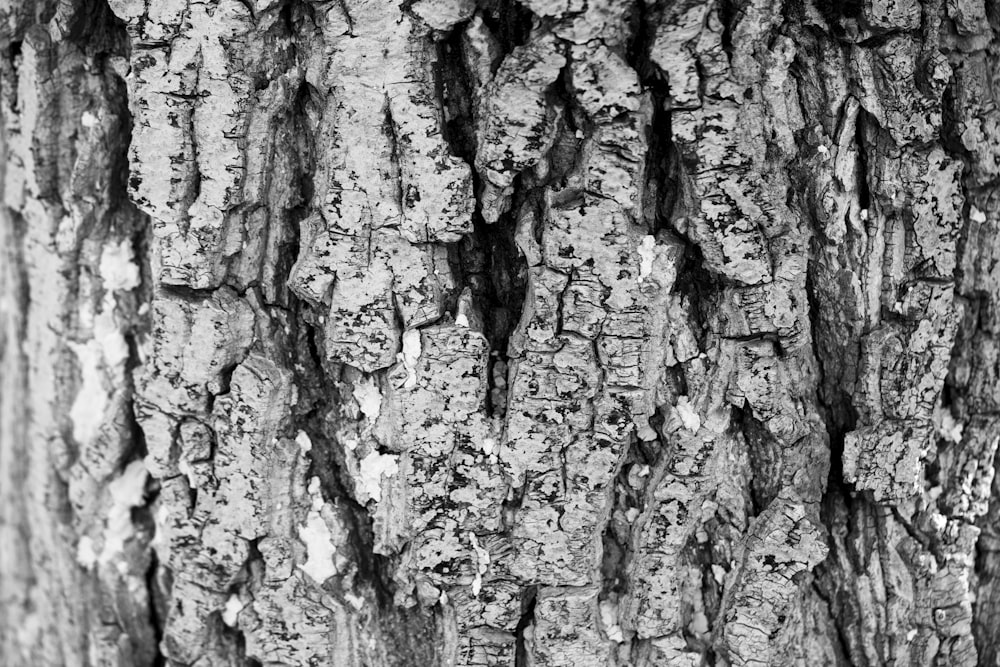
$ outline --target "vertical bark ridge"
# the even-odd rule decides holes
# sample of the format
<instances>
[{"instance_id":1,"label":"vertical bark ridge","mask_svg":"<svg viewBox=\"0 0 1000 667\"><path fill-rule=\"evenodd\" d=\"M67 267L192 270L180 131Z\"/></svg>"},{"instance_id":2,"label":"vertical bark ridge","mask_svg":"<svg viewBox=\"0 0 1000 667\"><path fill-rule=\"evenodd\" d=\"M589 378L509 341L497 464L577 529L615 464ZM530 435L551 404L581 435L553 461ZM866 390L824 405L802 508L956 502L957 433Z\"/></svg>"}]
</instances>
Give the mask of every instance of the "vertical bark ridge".
<instances>
[{"instance_id":1,"label":"vertical bark ridge","mask_svg":"<svg viewBox=\"0 0 1000 667\"><path fill-rule=\"evenodd\" d=\"M151 525L144 507L147 478L133 416L131 371L142 362L137 346L147 325L140 308L149 290L140 265L144 220L128 202L124 192L130 122L119 74L128 45L123 30L104 2L75 4L27 3L0 7L0 33L5 55L2 72L3 174L4 300L4 325L2 426L3 476L0 492L6 513L3 522L4 563L0 573L4 613L0 652L14 664L153 664L157 653L145 581Z\"/></svg>"},{"instance_id":2,"label":"vertical bark ridge","mask_svg":"<svg viewBox=\"0 0 1000 667\"><path fill-rule=\"evenodd\" d=\"M834 42L811 47L849 64L855 79L821 83L832 94L826 117L840 108L836 133L831 136L832 173L815 179L818 255L814 270L820 321L831 324L817 342L829 373L821 391L831 431L844 436L843 478L826 497L833 548L819 578L851 664L897 664L935 660L943 664L977 664L971 628L975 588L972 567L978 530L974 526L986 493L978 461L993 461L996 446L988 439L963 436L959 423L972 416L951 395L940 395L950 361L953 372L947 386L967 382L955 374L956 361L969 353L962 343L964 298L955 294L955 278L969 279L957 241L975 224L967 204L969 161L951 137L971 105L951 116L941 102L965 86L952 77L962 69L949 67L978 40L988 39L989 27L973 5L921 8L918 3L861 3L858 16L827 16ZM856 624L860 618L872 619L868 627Z\"/></svg>"},{"instance_id":3,"label":"vertical bark ridge","mask_svg":"<svg viewBox=\"0 0 1000 667\"><path fill-rule=\"evenodd\" d=\"M952 22L948 29L947 52L954 73L945 101L947 149L964 163L963 179L965 224L960 239L956 277L960 318L943 400L940 431L946 436L934 472L942 491L937 500L941 512L951 523L963 521L963 564L970 570L974 564L976 577L969 575L974 639L981 665L996 661L998 654L994 603L997 597L996 523L998 488L995 472L998 429L996 395L997 382L995 364L996 334L993 322L997 292L990 260L996 242L997 192L1000 164L995 131L988 130L1000 123L1000 116L990 101L997 98L996 70L997 52L993 42L1000 26L1000 17L995 8L955 6L949 11Z\"/></svg>"},{"instance_id":4,"label":"vertical bark ridge","mask_svg":"<svg viewBox=\"0 0 1000 667\"><path fill-rule=\"evenodd\" d=\"M792 134L801 121L785 74L794 54L779 4L749 3L743 6L678 3L666 6L649 54L668 78L672 133L680 161L670 223L696 250L710 279L698 283L698 302L681 300L670 314L677 329L674 360L681 382L663 408L665 438L676 447L652 477L646 523L638 539L633 577L639 617L638 636L649 644L652 662L697 663L707 643L734 665L759 660L776 663L803 660L801 651L822 650L822 643L799 649L804 630L801 580L824 555L817 503L825 480L826 436L811 401L815 379L803 272L808 237L786 195L789 187L784 169L798 151Z\"/></svg>"}]
</instances>

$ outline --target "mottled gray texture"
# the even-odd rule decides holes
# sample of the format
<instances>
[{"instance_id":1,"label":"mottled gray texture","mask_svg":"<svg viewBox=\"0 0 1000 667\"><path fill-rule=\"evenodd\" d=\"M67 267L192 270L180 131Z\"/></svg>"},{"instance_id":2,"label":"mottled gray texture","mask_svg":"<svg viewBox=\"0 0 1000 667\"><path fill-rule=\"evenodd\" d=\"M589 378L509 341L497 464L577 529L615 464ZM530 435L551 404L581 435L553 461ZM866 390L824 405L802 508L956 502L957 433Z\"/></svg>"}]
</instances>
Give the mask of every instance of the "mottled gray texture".
<instances>
[{"instance_id":1,"label":"mottled gray texture","mask_svg":"<svg viewBox=\"0 0 1000 667\"><path fill-rule=\"evenodd\" d=\"M0 0L0 663L13 666L580 666L993 665L1000 655L1000 486L993 476L1000 431L1000 256L1000 8L983 0L865 0L849 3L779 0Z\"/></svg>"}]
</instances>

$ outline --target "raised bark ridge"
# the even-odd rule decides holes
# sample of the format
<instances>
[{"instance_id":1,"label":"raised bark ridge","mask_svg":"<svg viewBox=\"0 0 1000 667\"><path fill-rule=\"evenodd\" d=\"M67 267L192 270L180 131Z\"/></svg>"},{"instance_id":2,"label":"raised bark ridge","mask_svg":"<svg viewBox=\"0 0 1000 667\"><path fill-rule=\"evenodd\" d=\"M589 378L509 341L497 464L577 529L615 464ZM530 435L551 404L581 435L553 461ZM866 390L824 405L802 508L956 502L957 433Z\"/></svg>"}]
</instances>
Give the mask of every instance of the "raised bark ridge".
<instances>
[{"instance_id":1,"label":"raised bark ridge","mask_svg":"<svg viewBox=\"0 0 1000 667\"><path fill-rule=\"evenodd\" d=\"M998 656L1000 488L993 478L998 436L994 276L1000 147L996 89L998 12L980 0L862 2L544 0L498 1L112 0L105 2L0 0L0 91L2 170L0 309L0 653L16 665L596 665L987 664Z\"/></svg>"}]
</instances>

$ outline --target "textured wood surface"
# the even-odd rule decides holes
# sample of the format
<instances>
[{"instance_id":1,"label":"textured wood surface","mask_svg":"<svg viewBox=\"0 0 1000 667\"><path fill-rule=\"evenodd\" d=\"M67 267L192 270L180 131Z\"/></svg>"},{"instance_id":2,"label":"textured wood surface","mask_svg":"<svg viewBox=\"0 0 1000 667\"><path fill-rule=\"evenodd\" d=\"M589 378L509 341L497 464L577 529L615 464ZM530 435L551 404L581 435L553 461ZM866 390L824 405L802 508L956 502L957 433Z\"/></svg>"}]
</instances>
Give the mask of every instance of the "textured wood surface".
<instances>
[{"instance_id":1,"label":"textured wood surface","mask_svg":"<svg viewBox=\"0 0 1000 667\"><path fill-rule=\"evenodd\" d=\"M990 0L407 0L0 0L0 665L23 666L753 666L1000 665L1000 480L993 480L1000 432L1000 6Z\"/></svg>"}]
</instances>

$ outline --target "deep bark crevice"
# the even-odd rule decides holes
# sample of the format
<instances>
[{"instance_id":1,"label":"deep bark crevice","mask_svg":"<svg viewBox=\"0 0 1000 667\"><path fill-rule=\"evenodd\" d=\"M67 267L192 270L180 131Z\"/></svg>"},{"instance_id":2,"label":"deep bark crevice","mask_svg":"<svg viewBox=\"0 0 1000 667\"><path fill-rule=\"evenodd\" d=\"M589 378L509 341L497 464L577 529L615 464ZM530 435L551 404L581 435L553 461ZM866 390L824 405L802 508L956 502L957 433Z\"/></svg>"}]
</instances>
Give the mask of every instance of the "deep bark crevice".
<instances>
[{"instance_id":1,"label":"deep bark crevice","mask_svg":"<svg viewBox=\"0 0 1000 667\"><path fill-rule=\"evenodd\" d=\"M867 119L866 111L860 110L856 122L856 134L854 140L858 153L859 166L858 171L860 176L857 181L858 189L857 194L859 205L862 210L870 210L872 203L872 196L869 185L869 163L867 152L869 148L868 132L871 121Z\"/></svg>"},{"instance_id":2,"label":"deep bark crevice","mask_svg":"<svg viewBox=\"0 0 1000 667\"><path fill-rule=\"evenodd\" d=\"M457 301L463 289L470 289L473 305L482 320L483 333L489 342L490 353L487 379L489 387L486 409L489 416L499 416L504 412L505 388L498 383L507 375L508 341L521 318L527 282L527 264L515 241L517 218L524 195L521 176L514 180L512 206L495 223L487 223L481 214L482 202L480 197L484 184L481 175L473 168L472 175L476 204L472 217L473 231L459 242L448 244L449 260L458 280L458 289L449 299L451 311L457 314ZM461 48L464 23L456 26L437 42L436 85L443 116L442 125L444 137L452 153L471 166L475 165L476 145L476 117L473 78L466 68ZM521 32L531 14L513 10L520 5L513 5L501 22L488 20L489 10L480 13L487 26L494 29L504 52L508 52L524 39Z\"/></svg>"},{"instance_id":3,"label":"deep bark crevice","mask_svg":"<svg viewBox=\"0 0 1000 667\"><path fill-rule=\"evenodd\" d=\"M348 489L349 477L346 473L343 446L330 431L330 416L336 414L344 399L341 395L342 367L326 362L317 347L317 334L314 326L306 322L300 309L297 319L298 329L293 366L301 393L294 421L298 429L306 433L313 445L309 453L311 464L307 477L315 476L319 478L323 495L327 500L341 507L350 527L351 534L347 542L354 551L354 560L361 580L370 585L380 608L389 608L392 603L392 584L385 574L384 557L373 552L374 536L371 516L365 507L356 501ZM299 303L298 308L305 308L304 304Z\"/></svg>"},{"instance_id":4,"label":"deep bark crevice","mask_svg":"<svg viewBox=\"0 0 1000 667\"><path fill-rule=\"evenodd\" d=\"M164 637L164 627L167 611L167 596L161 588L157 579L160 574L160 564L155 552L151 550L149 567L146 572L144 581L150 601L149 608L149 623L153 631L155 639L155 654L152 667L166 667L168 663L159 647Z\"/></svg>"},{"instance_id":5,"label":"deep bark crevice","mask_svg":"<svg viewBox=\"0 0 1000 667\"><path fill-rule=\"evenodd\" d=\"M505 53L509 53L514 48L526 43L530 32L537 19L527 6L514 0L483 0L479 3L482 9L481 15L484 22L499 41Z\"/></svg>"},{"instance_id":6,"label":"deep bark crevice","mask_svg":"<svg viewBox=\"0 0 1000 667\"><path fill-rule=\"evenodd\" d=\"M537 600L537 586L529 586L521 591L521 614L515 629L515 660L514 667L531 667L527 634L531 631L534 621L535 608Z\"/></svg>"}]
</instances>

